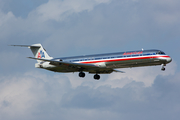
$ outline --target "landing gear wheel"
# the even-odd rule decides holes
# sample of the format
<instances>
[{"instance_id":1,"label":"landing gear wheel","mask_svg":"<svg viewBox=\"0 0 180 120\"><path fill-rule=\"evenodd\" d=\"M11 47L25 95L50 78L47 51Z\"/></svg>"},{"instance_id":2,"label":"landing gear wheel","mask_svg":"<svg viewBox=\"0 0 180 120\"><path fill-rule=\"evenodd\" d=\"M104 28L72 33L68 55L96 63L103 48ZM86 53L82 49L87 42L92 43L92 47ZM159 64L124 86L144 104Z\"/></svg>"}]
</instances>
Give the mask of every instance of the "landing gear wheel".
<instances>
[{"instance_id":1,"label":"landing gear wheel","mask_svg":"<svg viewBox=\"0 0 180 120\"><path fill-rule=\"evenodd\" d=\"M95 73L94 78L95 80L99 80L100 79L100 75L96 74Z\"/></svg>"},{"instance_id":2,"label":"landing gear wheel","mask_svg":"<svg viewBox=\"0 0 180 120\"><path fill-rule=\"evenodd\" d=\"M80 72L79 75L79 77L83 77L81 78L85 77L85 73L84 72Z\"/></svg>"},{"instance_id":3,"label":"landing gear wheel","mask_svg":"<svg viewBox=\"0 0 180 120\"><path fill-rule=\"evenodd\" d=\"M165 71L165 68L160 69L163 71Z\"/></svg>"},{"instance_id":4,"label":"landing gear wheel","mask_svg":"<svg viewBox=\"0 0 180 120\"><path fill-rule=\"evenodd\" d=\"M167 65L166 64L162 64L162 66L161 70L164 71L165 71L165 67L163 67Z\"/></svg>"}]
</instances>

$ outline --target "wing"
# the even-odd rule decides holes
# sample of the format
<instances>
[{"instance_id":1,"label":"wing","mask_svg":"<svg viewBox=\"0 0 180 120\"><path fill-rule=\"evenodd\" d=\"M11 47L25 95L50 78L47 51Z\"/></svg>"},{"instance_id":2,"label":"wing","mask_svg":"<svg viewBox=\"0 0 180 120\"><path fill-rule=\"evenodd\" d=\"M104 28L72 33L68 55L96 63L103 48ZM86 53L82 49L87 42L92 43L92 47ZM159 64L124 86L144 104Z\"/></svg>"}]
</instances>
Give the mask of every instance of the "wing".
<instances>
[{"instance_id":1,"label":"wing","mask_svg":"<svg viewBox=\"0 0 180 120\"><path fill-rule=\"evenodd\" d=\"M61 66L66 67L70 69L70 68L74 70L70 71L72 72L85 71L91 73L97 73L101 74L105 73L103 74L112 73L114 70L114 72L118 72L125 73L122 71L115 70L111 68L106 68L102 67L104 68L95 65L93 64L88 64L78 63L66 62L62 61L58 61L47 59L41 59L39 58L27 57L31 59L40 60L45 62L49 62L49 64L54 65L58 67ZM69 71L68 69L67 71Z\"/></svg>"},{"instance_id":2,"label":"wing","mask_svg":"<svg viewBox=\"0 0 180 120\"><path fill-rule=\"evenodd\" d=\"M38 58L29 57L27 58L38 60L49 62L50 62L51 65L70 65L79 67L86 68L86 67L89 68L87 67L94 68L98 68L100 67L90 64L86 64L78 63L66 62L62 61L58 61L46 59L42 59Z\"/></svg>"}]
</instances>

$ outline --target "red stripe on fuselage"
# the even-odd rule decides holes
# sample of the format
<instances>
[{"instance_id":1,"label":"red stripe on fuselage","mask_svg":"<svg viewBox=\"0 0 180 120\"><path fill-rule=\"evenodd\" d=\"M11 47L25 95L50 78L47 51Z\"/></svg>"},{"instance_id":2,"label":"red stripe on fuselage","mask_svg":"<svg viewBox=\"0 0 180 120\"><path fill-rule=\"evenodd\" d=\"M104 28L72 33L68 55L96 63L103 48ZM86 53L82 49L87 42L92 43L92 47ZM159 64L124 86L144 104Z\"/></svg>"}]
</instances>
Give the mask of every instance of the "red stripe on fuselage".
<instances>
[{"instance_id":1,"label":"red stripe on fuselage","mask_svg":"<svg viewBox=\"0 0 180 120\"><path fill-rule=\"evenodd\" d=\"M110 62L123 61L136 60L141 60L142 58L142 60L146 59L157 58L163 58L161 57L166 58L170 58L170 56L166 56L168 55L164 56L144 56L140 57L139 55L139 57L135 57L123 58L119 58L104 60L100 60L94 61L96 60L92 61L81 62L79 63L84 63L88 64L93 63L106 62Z\"/></svg>"}]
</instances>

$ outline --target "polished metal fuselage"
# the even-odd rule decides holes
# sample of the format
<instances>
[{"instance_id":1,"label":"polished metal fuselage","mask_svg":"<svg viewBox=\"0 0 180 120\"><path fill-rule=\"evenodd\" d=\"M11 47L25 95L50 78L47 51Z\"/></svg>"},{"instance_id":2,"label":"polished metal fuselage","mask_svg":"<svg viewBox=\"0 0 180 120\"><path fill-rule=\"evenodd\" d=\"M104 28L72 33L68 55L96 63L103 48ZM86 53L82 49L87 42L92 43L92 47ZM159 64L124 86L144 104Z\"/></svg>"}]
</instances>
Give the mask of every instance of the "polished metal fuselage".
<instances>
[{"instance_id":1,"label":"polished metal fuselage","mask_svg":"<svg viewBox=\"0 0 180 120\"><path fill-rule=\"evenodd\" d=\"M97 66L102 69L100 70L102 71L98 71L99 74L104 73L109 73L113 72L112 69L119 68L126 68L139 67L148 66L165 65L172 61L171 57L167 55L163 52L159 50L146 50L142 51L141 50L137 51L120 52L116 53L100 54L90 55L80 56L70 57L56 58L52 60L71 62L76 63L88 64L92 64ZM57 72L79 72L80 70L80 68L75 67L77 66L65 65L52 66L50 67L46 67L48 68L42 67L45 69L46 69ZM81 70L91 73L97 73L97 72L96 68L85 68ZM159 53L164 53L162 54L157 54ZM104 71L103 69L104 67Z\"/></svg>"}]
</instances>

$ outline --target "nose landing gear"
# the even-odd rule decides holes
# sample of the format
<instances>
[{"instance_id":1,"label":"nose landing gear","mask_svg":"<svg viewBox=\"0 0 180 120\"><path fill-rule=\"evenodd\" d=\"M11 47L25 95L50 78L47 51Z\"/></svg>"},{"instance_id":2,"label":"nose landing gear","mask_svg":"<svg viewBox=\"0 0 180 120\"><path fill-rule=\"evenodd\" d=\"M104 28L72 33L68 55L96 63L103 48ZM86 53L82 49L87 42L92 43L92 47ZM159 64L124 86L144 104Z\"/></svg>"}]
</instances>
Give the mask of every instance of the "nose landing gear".
<instances>
[{"instance_id":1,"label":"nose landing gear","mask_svg":"<svg viewBox=\"0 0 180 120\"><path fill-rule=\"evenodd\" d=\"M160 65L162 66L161 70L164 71L165 71L165 67L163 67L167 65L165 64Z\"/></svg>"}]
</instances>

